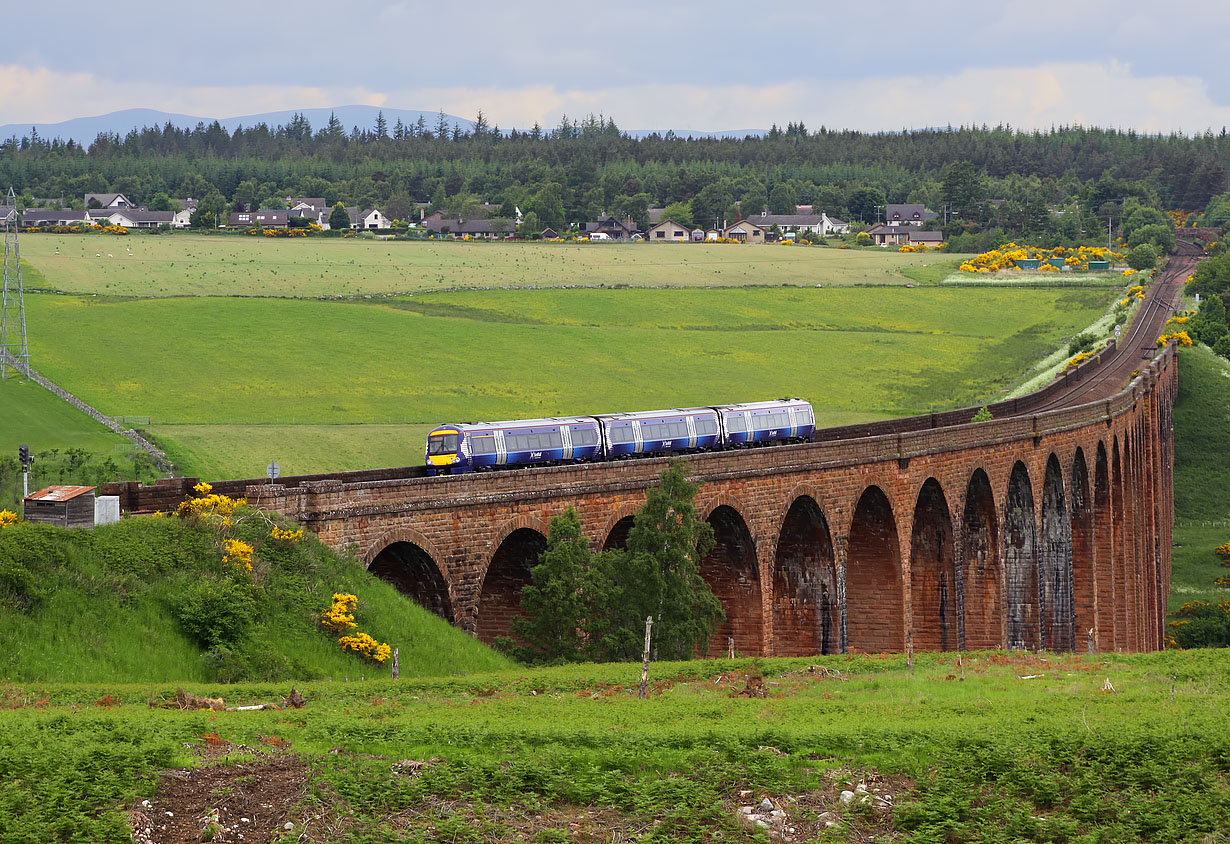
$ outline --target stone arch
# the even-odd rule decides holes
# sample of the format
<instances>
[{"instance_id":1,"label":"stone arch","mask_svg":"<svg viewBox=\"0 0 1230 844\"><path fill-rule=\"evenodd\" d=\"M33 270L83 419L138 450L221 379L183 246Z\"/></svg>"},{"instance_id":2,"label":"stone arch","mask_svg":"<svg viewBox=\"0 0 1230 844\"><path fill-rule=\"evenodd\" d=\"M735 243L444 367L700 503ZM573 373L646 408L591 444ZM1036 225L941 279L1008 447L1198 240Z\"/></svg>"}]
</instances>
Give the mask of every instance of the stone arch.
<instances>
[{"instance_id":1,"label":"stone arch","mask_svg":"<svg viewBox=\"0 0 1230 844\"><path fill-rule=\"evenodd\" d=\"M363 557L370 572L389 583L423 607L451 623L455 622L452 597L447 579L437 562L438 556L429 540L417 531L409 528L399 528L390 531L369 546Z\"/></svg>"},{"instance_id":2,"label":"stone arch","mask_svg":"<svg viewBox=\"0 0 1230 844\"><path fill-rule=\"evenodd\" d=\"M1057 457L1053 452L1048 458L1045 471L1042 507L1042 532L1038 556L1039 568L1040 643L1043 648L1058 651L1065 651L1075 649L1072 523L1069 518L1061 467Z\"/></svg>"},{"instance_id":3,"label":"stone arch","mask_svg":"<svg viewBox=\"0 0 1230 844\"><path fill-rule=\"evenodd\" d=\"M1001 647L1004 641L1001 608L1002 576L1000 566L998 521L992 486L986 472L981 467L972 473L968 482L963 513L961 537L962 545L962 590L964 617L965 646L970 649L989 649Z\"/></svg>"},{"instance_id":4,"label":"stone arch","mask_svg":"<svg viewBox=\"0 0 1230 844\"><path fill-rule=\"evenodd\" d=\"M834 547L828 521L813 496L804 494L796 497L785 515L779 534L774 561L772 617L774 656L798 656L835 653L839 650L840 627Z\"/></svg>"},{"instance_id":5,"label":"stone arch","mask_svg":"<svg viewBox=\"0 0 1230 844\"><path fill-rule=\"evenodd\" d=\"M755 541L741 511L724 501L713 506L706 519L714 531L715 546L700 562L700 574L721 603L726 617L710 638L709 655L727 654L729 639L733 639L736 652L745 655L761 655L763 651L763 615L760 580Z\"/></svg>"},{"instance_id":6,"label":"stone arch","mask_svg":"<svg viewBox=\"0 0 1230 844\"><path fill-rule=\"evenodd\" d=\"M1007 644L1010 648L1035 648L1040 645L1038 564L1036 549L1036 529L1033 493L1028 471L1023 462L1017 461L1013 466L1005 499L1002 546L1004 551L1005 607L1005 620Z\"/></svg>"},{"instance_id":7,"label":"stone arch","mask_svg":"<svg viewBox=\"0 0 1230 844\"><path fill-rule=\"evenodd\" d=\"M1116 479L1114 489L1116 520L1119 528L1116 537L1116 564L1118 568L1116 579L1119 592L1118 615L1119 648L1126 650L1136 650L1135 600L1133 575L1135 526L1134 522L1132 486L1133 482L1132 451L1129 433L1125 431L1118 445L1117 458L1112 468Z\"/></svg>"},{"instance_id":8,"label":"stone arch","mask_svg":"<svg viewBox=\"0 0 1230 844\"><path fill-rule=\"evenodd\" d=\"M865 652L899 652L904 650L904 616L901 563L897 528L890 501L882 489L874 485L866 488L859 498L853 514L847 542L845 574L847 642L849 648Z\"/></svg>"},{"instance_id":9,"label":"stone arch","mask_svg":"<svg viewBox=\"0 0 1230 844\"><path fill-rule=\"evenodd\" d=\"M910 557L912 642L915 648L922 650L956 650L961 637L958 604L959 585L956 576L954 557L954 544L951 515L942 487L934 477L929 477L920 488L914 510L911 536Z\"/></svg>"},{"instance_id":10,"label":"stone arch","mask_svg":"<svg viewBox=\"0 0 1230 844\"><path fill-rule=\"evenodd\" d=\"M493 553L485 572L478 601L476 630L479 640L489 644L498 637L509 635L512 619L520 613L521 589L530 582L530 571L547 544L545 527L540 521L527 517L521 517L506 525L498 531Z\"/></svg>"},{"instance_id":11,"label":"stone arch","mask_svg":"<svg viewBox=\"0 0 1230 844\"><path fill-rule=\"evenodd\" d=\"M1091 644L1096 648L1098 582L1095 555L1094 520L1088 468L1083 448L1078 446L1073 456L1070 480L1070 502L1072 549L1072 561L1075 638L1073 644L1074 649Z\"/></svg>"},{"instance_id":12,"label":"stone arch","mask_svg":"<svg viewBox=\"0 0 1230 844\"><path fill-rule=\"evenodd\" d=\"M1097 593L1097 648L1105 652L1115 649L1116 604L1117 596L1114 559L1115 550L1110 475L1108 454L1105 442L1099 440L1095 456L1093 491L1093 520L1094 564L1096 571Z\"/></svg>"},{"instance_id":13,"label":"stone arch","mask_svg":"<svg viewBox=\"0 0 1230 844\"><path fill-rule=\"evenodd\" d=\"M627 539L635 518L634 511L621 515L616 515L610 519L599 536L601 543L601 550L625 549L627 544Z\"/></svg>"}]
</instances>

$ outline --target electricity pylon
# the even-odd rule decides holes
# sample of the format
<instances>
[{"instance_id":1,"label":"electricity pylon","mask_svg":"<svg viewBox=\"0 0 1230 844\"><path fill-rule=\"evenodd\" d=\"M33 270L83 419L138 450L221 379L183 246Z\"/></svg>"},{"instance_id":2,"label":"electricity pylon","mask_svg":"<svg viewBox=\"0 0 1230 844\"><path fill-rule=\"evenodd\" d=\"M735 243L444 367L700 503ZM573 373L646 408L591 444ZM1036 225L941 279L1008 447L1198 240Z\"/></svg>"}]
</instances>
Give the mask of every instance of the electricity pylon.
<instances>
[{"instance_id":1,"label":"electricity pylon","mask_svg":"<svg viewBox=\"0 0 1230 844\"><path fill-rule=\"evenodd\" d=\"M4 240L3 291L0 306L0 380L8 380L11 372L29 376L30 370L23 286L18 238L18 220L15 194L10 186L6 205L0 206L0 213L4 218Z\"/></svg>"}]
</instances>

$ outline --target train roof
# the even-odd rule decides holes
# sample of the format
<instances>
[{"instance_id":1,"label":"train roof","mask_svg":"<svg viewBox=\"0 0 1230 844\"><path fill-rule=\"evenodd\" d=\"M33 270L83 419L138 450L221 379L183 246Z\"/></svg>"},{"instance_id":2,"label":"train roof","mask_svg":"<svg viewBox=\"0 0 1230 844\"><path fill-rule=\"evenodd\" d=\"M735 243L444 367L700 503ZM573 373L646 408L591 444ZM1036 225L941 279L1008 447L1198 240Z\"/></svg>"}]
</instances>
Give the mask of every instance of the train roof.
<instances>
[{"instance_id":1,"label":"train roof","mask_svg":"<svg viewBox=\"0 0 1230 844\"><path fill-rule=\"evenodd\" d=\"M703 413L714 414L715 410L711 407L694 407L692 408L671 408L647 411L613 413L609 414L596 414L597 419L610 421L629 420L670 416L698 415Z\"/></svg>"},{"instance_id":2,"label":"train roof","mask_svg":"<svg viewBox=\"0 0 1230 844\"><path fill-rule=\"evenodd\" d=\"M719 411L751 411L803 405L810 407L810 403L800 398L722 405L715 406Z\"/></svg>"},{"instance_id":3,"label":"train roof","mask_svg":"<svg viewBox=\"0 0 1230 844\"><path fill-rule=\"evenodd\" d=\"M546 427L563 425L590 424L595 423L593 417L551 417L547 418L452 424L442 424L432 430L451 429L463 432L478 430L532 427Z\"/></svg>"}]
</instances>

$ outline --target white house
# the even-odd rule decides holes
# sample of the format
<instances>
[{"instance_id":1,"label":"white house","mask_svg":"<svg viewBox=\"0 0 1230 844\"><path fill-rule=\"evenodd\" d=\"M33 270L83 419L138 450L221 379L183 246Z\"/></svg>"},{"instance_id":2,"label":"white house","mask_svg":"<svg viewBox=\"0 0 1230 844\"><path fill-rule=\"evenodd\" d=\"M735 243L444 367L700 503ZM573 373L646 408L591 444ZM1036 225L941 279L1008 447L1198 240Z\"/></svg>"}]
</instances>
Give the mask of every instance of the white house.
<instances>
[{"instance_id":1,"label":"white house","mask_svg":"<svg viewBox=\"0 0 1230 844\"><path fill-rule=\"evenodd\" d=\"M783 232L810 232L820 236L825 236L833 234L845 234L849 229L848 224L843 221L829 217L824 211L819 214L803 213L788 215L772 215L762 211L761 216L752 218L761 227L767 229L775 225Z\"/></svg>"},{"instance_id":2,"label":"white house","mask_svg":"<svg viewBox=\"0 0 1230 844\"><path fill-rule=\"evenodd\" d=\"M378 209L368 209L361 212L358 216L357 225L352 221L352 228L367 229L387 229L391 227L392 221L388 218Z\"/></svg>"}]
</instances>

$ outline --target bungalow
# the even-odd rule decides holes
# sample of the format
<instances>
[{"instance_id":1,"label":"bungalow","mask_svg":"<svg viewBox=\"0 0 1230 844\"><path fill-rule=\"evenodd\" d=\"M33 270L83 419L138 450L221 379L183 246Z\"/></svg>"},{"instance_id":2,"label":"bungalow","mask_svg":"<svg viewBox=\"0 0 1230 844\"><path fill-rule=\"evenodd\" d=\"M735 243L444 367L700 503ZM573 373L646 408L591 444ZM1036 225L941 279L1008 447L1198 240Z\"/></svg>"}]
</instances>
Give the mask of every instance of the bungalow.
<instances>
[{"instance_id":1,"label":"bungalow","mask_svg":"<svg viewBox=\"0 0 1230 844\"><path fill-rule=\"evenodd\" d=\"M869 229L868 233L872 238L874 245L883 246L924 245L934 247L943 242L943 233L938 231L920 231L912 225L894 226L881 224Z\"/></svg>"},{"instance_id":2,"label":"bungalow","mask_svg":"<svg viewBox=\"0 0 1230 844\"><path fill-rule=\"evenodd\" d=\"M886 225L891 226L911 225L916 226L922 226L924 222L934 219L938 216L935 212L928 211L922 204L891 204L886 206Z\"/></svg>"},{"instance_id":3,"label":"bungalow","mask_svg":"<svg viewBox=\"0 0 1230 844\"><path fill-rule=\"evenodd\" d=\"M761 216L754 218L757 224L766 229L776 225L782 232L809 232L822 236L846 233L849 229L848 224L835 218L831 218L824 211L819 214L801 213L790 215L772 215L762 211Z\"/></svg>"},{"instance_id":4,"label":"bungalow","mask_svg":"<svg viewBox=\"0 0 1230 844\"><path fill-rule=\"evenodd\" d=\"M553 228L547 227L540 233L540 237L545 240L554 239L559 237L558 233Z\"/></svg>"},{"instance_id":5,"label":"bungalow","mask_svg":"<svg viewBox=\"0 0 1230 844\"><path fill-rule=\"evenodd\" d=\"M85 211L36 209L26 209L20 213L22 226L31 227L56 226L71 226L88 224L90 221Z\"/></svg>"},{"instance_id":6,"label":"bungalow","mask_svg":"<svg viewBox=\"0 0 1230 844\"><path fill-rule=\"evenodd\" d=\"M629 217L622 221L610 215L599 217L597 222L587 222L584 228L585 234L591 235L598 234L605 234L611 239L621 240L630 238L637 231L635 222Z\"/></svg>"},{"instance_id":7,"label":"bungalow","mask_svg":"<svg viewBox=\"0 0 1230 844\"><path fill-rule=\"evenodd\" d=\"M276 228L284 228L288 227L290 213L285 210L262 209L254 211L232 212L229 216L229 225L233 228L253 227Z\"/></svg>"},{"instance_id":8,"label":"bungalow","mask_svg":"<svg viewBox=\"0 0 1230 844\"><path fill-rule=\"evenodd\" d=\"M128 208L133 207L133 203L126 198L123 194L117 193L98 194L96 193L86 193L84 196L84 202L87 208Z\"/></svg>"},{"instance_id":9,"label":"bungalow","mask_svg":"<svg viewBox=\"0 0 1230 844\"><path fill-rule=\"evenodd\" d=\"M109 225L122 226L126 228L156 228L162 224L173 225L176 212L168 211L149 211L142 208L126 207L107 208L89 209L86 213L92 222L98 225Z\"/></svg>"},{"instance_id":10,"label":"bungalow","mask_svg":"<svg viewBox=\"0 0 1230 844\"><path fill-rule=\"evenodd\" d=\"M651 242L664 242L668 241L679 242L686 242L691 239L692 227L667 219L647 229L646 238Z\"/></svg>"},{"instance_id":11,"label":"bungalow","mask_svg":"<svg viewBox=\"0 0 1230 844\"><path fill-rule=\"evenodd\" d=\"M480 219L468 220L459 219L455 220L443 218L437 211L423 220L423 227L437 234L449 234L455 237L488 238L501 237L514 233L515 229L514 225L511 221L498 219L494 220Z\"/></svg>"},{"instance_id":12,"label":"bungalow","mask_svg":"<svg viewBox=\"0 0 1230 844\"><path fill-rule=\"evenodd\" d=\"M765 229L756 223L745 219L736 222L724 229L724 236L728 239L732 239L742 243L765 243Z\"/></svg>"},{"instance_id":13,"label":"bungalow","mask_svg":"<svg viewBox=\"0 0 1230 844\"><path fill-rule=\"evenodd\" d=\"M352 217L352 228L367 229L389 229L393 222L377 209L366 209L359 213L356 208L356 212ZM350 212L349 207L346 211Z\"/></svg>"}]
</instances>

